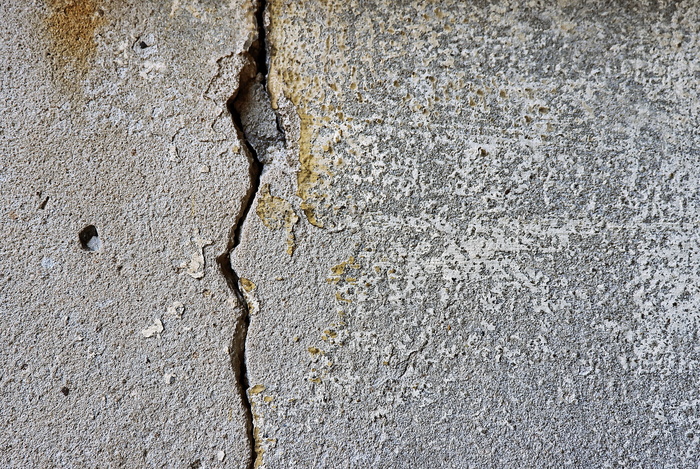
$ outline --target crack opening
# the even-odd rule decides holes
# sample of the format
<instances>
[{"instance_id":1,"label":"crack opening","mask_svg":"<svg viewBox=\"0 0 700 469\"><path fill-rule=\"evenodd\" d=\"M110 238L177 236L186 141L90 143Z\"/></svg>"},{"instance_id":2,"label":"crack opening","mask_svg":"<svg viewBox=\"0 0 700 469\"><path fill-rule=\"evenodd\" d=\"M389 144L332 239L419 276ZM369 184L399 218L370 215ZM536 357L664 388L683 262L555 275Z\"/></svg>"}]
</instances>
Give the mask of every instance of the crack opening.
<instances>
[{"instance_id":1,"label":"crack opening","mask_svg":"<svg viewBox=\"0 0 700 469\"><path fill-rule=\"evenodd\" d=\"M267 54L267 50L266 29L264 25L264 15L266 7L266 0L257 0L255 15L258 37L251 46L249 52L255 62L257 72L263 75L263 84L264 86L266 83L265 79L268 73Z\"/></svg>"},{"instance_id":2,"label":"crack opening","mask_svg":"<svg viewBox=\"0 0 700 469\"><path fill-rule=\"evenodd\" d=\"M264 23L266 0L254 1L257 38L244 55L247 60L240 73L238 90L225 102L239 139L243 145L242 149L248 158L249 186L241 202L241 208L230 231L226 250L216 258L220 271L241 307L242 313L237 321L229 348L230 360L245 413L246 427L250 449L250 459L249 468L256 468L261 462L261 453L256 436L252 404L248 395L249 384L246 359L246 346L248 330L250 323L250 309L240 285L240 278L230 263L230 254L240 245L242 228L254 202L260 185L260 178L265 160L262 156L270 144L284 143L284 134L278 115L272 110L266 85L266 78L268 73L266 34ZM271 115L275 122L265 128L258 128L259 116L253 114ZM269 131L270 126L274 128L274 132Z\"/></svg>"}]
</instances>

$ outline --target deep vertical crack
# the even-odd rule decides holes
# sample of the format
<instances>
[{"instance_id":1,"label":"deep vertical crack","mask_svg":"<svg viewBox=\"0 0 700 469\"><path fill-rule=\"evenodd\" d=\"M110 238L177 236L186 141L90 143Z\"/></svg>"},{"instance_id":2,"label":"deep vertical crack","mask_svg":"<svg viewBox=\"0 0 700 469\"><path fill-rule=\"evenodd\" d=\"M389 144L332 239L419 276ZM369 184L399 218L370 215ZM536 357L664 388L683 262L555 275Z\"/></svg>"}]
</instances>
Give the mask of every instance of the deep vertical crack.
<instances>
[{"instance_id":1,"label":"deep vertical crack","mask_svg":"<svg viewBox=\"0 0 700 469\"><path fill-rule=\"evenodd\" d=\"M248 396L249 382L247 371L246 354L247 335L250 322L250 309L239 283L239 276L231 265L230 256L240 243L242 228L253 204L259 187L263 164L262 153L266 150L264 145L285 140L276 120L273 128L278 129L276 135L270 136L269 132L255 128L255 119L249 119L249 114L266 106L271 110L266 88L267 64L267 54L266 33L263 18L266 6L265 0L253 0L253 5L257 31L257 38L244 55L246 62L241 71L237 92L225 103L231 116L239 138L243 145L242 150L248 158L249 186L241 202L241 209L230 232L226 250L216 258L220 270L230 288L239 302L242 312L236 323L229 349L230 360L245 413L247 435L249 440L250 456L249 468L257 468L259 455L255 431L252 404Z\"/></svg>"},{"instance_id":2,"label":"deep vertical crack","mask_svg":"<svg viewBox=\"0 0 700 469\"><path fill-rule=\"evenodd\" d=\"M231 266L230 257L231 252L240 244L240 235L242 226L252 205L259 186L259 181L262 165L257 159L255 152L248 142L240 124L240 118L233 105L234 98L229 100L227 106L236 126L239 138L244 144L243 152L247 154L249 165L249 187L241 203L241 209L229 234L229 240L225 251L216 258L220 271L226 280L227 284L236 297L242 311L235 324L234 333L229 346L229 355L237 386L244 409L246 424L246 431L250 448L250 468L253 468L257 456L256 443L254 435L253 416L252 407L247 392L249 385L245 355L248 328L250 323L250 310L239 284L239 276Z\"/></svg>"}]
</instances>

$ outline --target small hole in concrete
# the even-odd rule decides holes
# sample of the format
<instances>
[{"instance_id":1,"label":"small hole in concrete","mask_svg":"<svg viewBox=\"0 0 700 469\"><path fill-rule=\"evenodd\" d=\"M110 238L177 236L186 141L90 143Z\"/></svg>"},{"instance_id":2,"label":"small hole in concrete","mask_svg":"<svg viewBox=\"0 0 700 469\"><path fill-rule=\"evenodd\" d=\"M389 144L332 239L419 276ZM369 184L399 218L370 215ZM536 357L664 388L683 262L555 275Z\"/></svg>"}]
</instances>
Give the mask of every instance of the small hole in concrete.
<instances>
[{"instance_id":1,"label":"small hole in concrete","mask_svg":"<svg viewBox=\"0 0 700 469\"><path fill-rule=\"evenodd\" d=\"M61 392L65 395L63 396L68 396L70 389L65 386L61 388Z\"/></svg>"},{"instance_id":2,"label":"small hole in concrete","mask_svg":"<svg viewBox=\"0 0 700 469\"><path fill-rule=\"evenodd\" d=\"M98 251L101 247L102 244L98 236L97 228L93 225L88 225L79 232L79 238L82 248L87 251Z\"/></svg>"}]
</instances>

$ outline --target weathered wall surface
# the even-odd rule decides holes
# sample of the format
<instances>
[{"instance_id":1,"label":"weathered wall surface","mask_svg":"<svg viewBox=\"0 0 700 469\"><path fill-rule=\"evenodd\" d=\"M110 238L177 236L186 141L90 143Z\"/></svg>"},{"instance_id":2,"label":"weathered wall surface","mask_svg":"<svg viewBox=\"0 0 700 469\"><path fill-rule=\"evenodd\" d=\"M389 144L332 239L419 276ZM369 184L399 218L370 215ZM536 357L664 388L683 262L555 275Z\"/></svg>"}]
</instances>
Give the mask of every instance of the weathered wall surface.
<instances>
[{"instance_id":1,"label":"weathered wall surface","mask_svg":"<svg viewBox=\"0 0 700 469\"><path fill-rule=\"evenodd\" d=\"M243 198L249 186L247 161L224 103L235 92L241 63L240 54L257 34L250 2L150 2L74 0L2 2L0 154L0 211L3 242L0 248L0 379L1 405L0 459L5 467L246 467L250 453L244 412L228 354L234 324L241 313L214 260L225 249ZM95 225L99 239L83 250L78 234L86 226Z\"/></svg>"},{"instance_id":2,"label":"weathered wall surface","mask_svg":"<svg viewBox=\"0 0 700 469\"><path fill-rule=\"evenodd\" d=\"M269 90L286 129L287 150L269 148L258 194L233 259L252 312L247 354L259 463L267 467L613 467L690 467L697 463L700 437L698 321L700 294L698 159L700 155L698 6L696 2L564 2L545 6L536 2L299 2L276 0L269 3Z\"/></svg>"},{"instance_id":3,"label":"weathered wall surface","mask_svg":"<svg viewBox=\"0 0 700 469\"><path fill-rule=\"evenodd\" d=\"M2 3L0 154L0 318L1 459L10 467L49 467L693 467L700 456L699 318L700 314L700 100L700 6L695 2L456 2L269 1L263 31L257 3L244 1L102 2L95 0L51 0ZM216 265L232 247L231 272Z\"/></svg>"}]
</instances>

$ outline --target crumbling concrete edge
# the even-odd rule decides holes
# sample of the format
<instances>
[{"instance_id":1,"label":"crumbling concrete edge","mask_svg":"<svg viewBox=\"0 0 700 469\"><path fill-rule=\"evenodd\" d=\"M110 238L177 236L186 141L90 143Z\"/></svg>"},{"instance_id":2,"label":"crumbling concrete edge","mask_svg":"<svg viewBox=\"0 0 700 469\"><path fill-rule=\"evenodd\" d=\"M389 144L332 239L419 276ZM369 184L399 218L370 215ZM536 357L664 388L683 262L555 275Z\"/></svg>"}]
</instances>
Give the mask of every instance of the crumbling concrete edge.
<instances>
[{"instance_id":1,"label":"crumbling concrete edge","mask_svg":"<svg viewBox=\"0 0 700 469\"><path fill-rule=\"evenodd\" d=\"M254 33L249 43L248 50L242 53L244 64L240 72L237 89L225 104L231 117L239 139L243 145L241 149L248 159L249 187L241 200L239 212L229 232L226 250L216 258L220 271L237 300L242 311L236 323L229 347L230 362L236 379L236 384L243 406L250 451L249 468L258 468L262 461L262 454L257 436L251 400L248 393L250 387L247 370L246 355L247 334L250 323L251 309L247 301L238 275L231 263L231 253L239 246L242 228L258 193L263 164L258 158L258 152L251 143L241 115L245 108L237 105L237 97L248 95L247 90L261 79L266 92L267 60L267 50L265 24L263 18L266 8L266 0L252 0L251 4L255 26Z\"/></svg>"}]
</instances>

